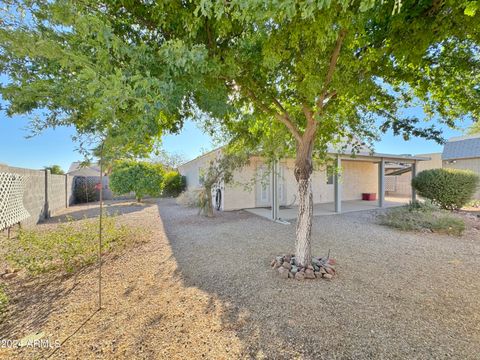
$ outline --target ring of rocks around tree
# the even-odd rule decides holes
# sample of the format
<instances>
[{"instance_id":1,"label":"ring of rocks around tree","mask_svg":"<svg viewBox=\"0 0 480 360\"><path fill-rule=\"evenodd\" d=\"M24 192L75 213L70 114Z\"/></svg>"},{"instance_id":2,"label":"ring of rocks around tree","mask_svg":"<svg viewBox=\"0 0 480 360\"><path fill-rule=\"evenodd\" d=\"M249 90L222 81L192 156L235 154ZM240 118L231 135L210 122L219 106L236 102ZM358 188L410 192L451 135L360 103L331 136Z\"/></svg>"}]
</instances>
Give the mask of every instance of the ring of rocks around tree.
<instances>
[{"instance_id":1,"label":"ring of rocks around tree","mask_svg":"<svg viewBox=\"0 0 480 360\"><path fill-rule=\"evenodd\" d=\"M286 279L290 278L300 280L321 278L331 280L335 274L335 259L331 258L313 257L311 264L305 267L300 267L295 264L295 255L284 255L282 256L278 256L272 260L271 265L274 269L276 269L282 278Z\"/></svg>"}]
</instances>

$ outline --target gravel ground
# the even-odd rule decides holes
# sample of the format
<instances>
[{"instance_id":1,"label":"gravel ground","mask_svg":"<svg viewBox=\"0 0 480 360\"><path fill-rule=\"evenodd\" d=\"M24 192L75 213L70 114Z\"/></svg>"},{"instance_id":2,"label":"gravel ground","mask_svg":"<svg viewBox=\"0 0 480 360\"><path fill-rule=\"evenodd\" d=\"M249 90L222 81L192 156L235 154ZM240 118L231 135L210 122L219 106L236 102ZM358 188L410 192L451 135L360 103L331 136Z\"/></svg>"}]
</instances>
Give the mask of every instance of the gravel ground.
<instances>
[{"instance_id":1,"label":"gravel ground","mask_svg":"<svg viewBox=\"0 0 480 360\"><path fill-rule=\"evenodd\" d=\"M84 325L52 358L71 359L170 359L191 358L228 359L232 358L305 359L479 359L480 348L480 231L471 228L462 238L426 233L407 233L376 225L374 211L314 218L313 235L314 255L325 255L329 248L337 261L337 276L333 281L316 280L300 282L280 279L268 265L275 255L292 252L295 227L277 224L245 212L219 213L213 220L197 216L196 210L178 206L171 200L161 200L143 207L134 207L120 203L114 205L122 222L149 230L148 241L117 258L107 258L104 268L105 290L105 307ZM96 271L92 267L71 278L47 279L29 284L19 278L7 284L14 297L10 309L9 321L0 328L0 338L18 338L37 331L44 331L49 338L64 340L95 310ZM20 350L0 349L5 358L36 358L49 352L25 348ZM69 212L94 214L95 208L74 207Z\"/></svg>"},{"instance_id":2,"label":"gravel ground","mask_svg":"<svg viewBox=\"0 0 480 360\"><path fill-rule=\"evenodd\" d=\"M244 325L235 329L247 355L253 357L323 359L433 359L437 358L480 359L480 231L472 229L461 238L432 234L402 232L378 225L375 220L375 212L362 212L314 218L313 247L315 255L325 255L329 248L337 261L338 276L332 281L320 280L299 282L294 280L281 280L268 264L275 255L292 252L295 227L278 224L242 212L226 213L215 219L196 218L194 210L185 210L173 204L161 204L160 209L180 272L188 286L194 286L218 297L230 307L223 324L234 327L240 317Z\"/></svg>"}]
</instances>

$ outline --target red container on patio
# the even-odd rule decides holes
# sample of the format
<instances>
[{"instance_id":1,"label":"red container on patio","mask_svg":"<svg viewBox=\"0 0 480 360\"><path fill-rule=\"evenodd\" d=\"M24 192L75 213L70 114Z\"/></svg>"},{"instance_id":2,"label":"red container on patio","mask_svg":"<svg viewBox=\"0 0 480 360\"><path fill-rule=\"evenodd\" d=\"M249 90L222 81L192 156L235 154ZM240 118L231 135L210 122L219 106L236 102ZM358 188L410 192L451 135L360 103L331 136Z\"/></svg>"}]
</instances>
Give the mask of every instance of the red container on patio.
<instances>
[{"instance_id":1,"label":"red container on patio","mask_svg":"<svg viewBox=\"0 0 480 360\"><path fill-rule=\"evenodd\" d=\"M375 201L376 199L376 193L362 193L362 200L371 201Z\"/></svg>"}]
</instances>

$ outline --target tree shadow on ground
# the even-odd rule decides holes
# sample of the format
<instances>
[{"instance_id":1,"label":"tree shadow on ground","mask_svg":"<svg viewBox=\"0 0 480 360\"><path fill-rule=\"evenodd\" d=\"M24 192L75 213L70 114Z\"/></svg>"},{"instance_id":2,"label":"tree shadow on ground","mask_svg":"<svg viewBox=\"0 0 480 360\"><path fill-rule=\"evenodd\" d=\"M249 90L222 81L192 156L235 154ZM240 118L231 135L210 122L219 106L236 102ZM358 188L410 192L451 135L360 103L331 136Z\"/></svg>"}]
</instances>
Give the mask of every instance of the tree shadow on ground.
<instances>
[{"instance_id":1,"label":"tree shadow on ground","mask_svg":"<svg viewBox=\"0 0 480 360\"><path fill-rule=\"evenodd\" d=\"M11 281L8 286L8 292L14 294L14 298L10 299L8 310L3 322L0 322L0 338L7 339L19 339L22 335L40 332L52 314L62 311L62 299L66 299L69 294L74 290L82 278L95 269L90 266L82 269L70 276L55 274L47 274L35 276L22 276ZM94 291L92 291L92 303L96 300Z\"/></svg>"}]
</instances>

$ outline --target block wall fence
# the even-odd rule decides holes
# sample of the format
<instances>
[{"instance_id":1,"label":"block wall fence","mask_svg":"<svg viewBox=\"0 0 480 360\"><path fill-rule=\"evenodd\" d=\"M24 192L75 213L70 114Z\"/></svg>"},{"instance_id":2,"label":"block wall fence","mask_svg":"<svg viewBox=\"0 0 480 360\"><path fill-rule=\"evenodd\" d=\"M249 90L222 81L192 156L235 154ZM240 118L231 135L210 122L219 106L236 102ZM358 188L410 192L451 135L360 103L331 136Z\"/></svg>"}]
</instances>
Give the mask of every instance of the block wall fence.
<instances>
[{"instance_id":1,"label":"block wall fence","mask_svg":"<svg viewBox=\"0 0 480 360\"><path fill-rule=\"evenodd\" d=\"M28 177L27 178L23 199L24 207L31 216L20 224L25 227L32 226L45 219L47 219L60 210L64 209L72 205L74 200L73 193L74 177L67 175L59 175L51 174L50 170L37 170L13 167L0 164L0 172L14 173Z\"/></svg>"}]
</instances>

